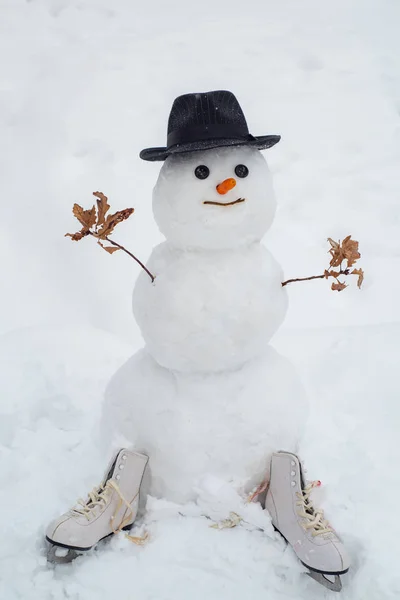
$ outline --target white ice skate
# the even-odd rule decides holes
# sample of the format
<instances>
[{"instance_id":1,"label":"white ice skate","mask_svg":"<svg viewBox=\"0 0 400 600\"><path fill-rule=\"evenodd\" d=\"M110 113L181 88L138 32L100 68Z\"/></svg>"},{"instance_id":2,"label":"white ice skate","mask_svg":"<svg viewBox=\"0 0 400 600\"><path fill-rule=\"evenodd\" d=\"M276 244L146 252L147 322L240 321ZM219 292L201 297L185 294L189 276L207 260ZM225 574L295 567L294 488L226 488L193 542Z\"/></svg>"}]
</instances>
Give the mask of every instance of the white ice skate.
<instances>
[{"instance_id":1,"label":"white ice skate","mask_svg":"<svg viewBox=\"0 0 400 600\"><path fill-rule=\"evenodd\" d=\"M340 591L342 587L340 576L348 571L350 564L349 558L342 543L333 529L324 517L322 510L317 509L311 504L310 495L313 484L306 484L303 474L301 464L297 456L287 452L279 452L272 455L271 466L270 483L266 498L266 508L270 513L274 527L286 540L290 544L300 561L310 570L309 575L319 583L333 591Z\"/></svg>"},{"instance_id":2,"label":"white ice skate","mask_svg":"<svg viewBox=\"0 0 400 600\"><path fill-rule=\"evenodd\" d=\"M148 461L148 457L142 454L125 449L121 449L113 458L108 467L101 485L90 492L87 499L78 501L78 505L62 515L50 524L46 532L46 539L51 545L47 556L50 562L61 563L71 562L79 553L87 551L94 547L99 541L122 530L128 530L132 527L136 517L139 505L139 494L144 474ZM67 549L67 553L58 549Z\"/></svg>"}]
</instances>

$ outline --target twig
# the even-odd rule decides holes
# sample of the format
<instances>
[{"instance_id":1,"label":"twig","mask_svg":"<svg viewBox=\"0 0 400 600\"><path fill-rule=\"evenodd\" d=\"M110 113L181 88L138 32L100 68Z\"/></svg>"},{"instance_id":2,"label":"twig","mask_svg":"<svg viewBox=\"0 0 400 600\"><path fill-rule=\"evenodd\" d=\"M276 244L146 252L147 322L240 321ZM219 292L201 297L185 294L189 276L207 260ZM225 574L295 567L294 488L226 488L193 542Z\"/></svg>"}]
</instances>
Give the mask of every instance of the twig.
<instances>
[{"instance_id":1,"label":"twig","mask_svg":"<svg viewBox=\"0 0 400 600\"><path fill-rule=\"evenodd\" d=\"M86 210L76 203L73 206L73 214L82 226L81 230L74 233L67 233L64 237L70 237L72 241L78 242L89 235L98 240L98 244L106 251L111 254L117 250L121 249L138 263L151 279L153 284L155 277L138 258L123 246L112 240L109 236L118 224L128 219L134 213L134 208L128 208L118 211L113 214L107 214L110 208L107 197L101 192L97 191L92 194L97 198L96 203L90 209ZM112 246L105 246L101 241L107 241Z\"/></svg>"},{"instance_id":2,"label":"twig","mask_svg":"<svg viewBox=\"0 0 400 600\"><path fill-rule=\"evenodd\" d=\"M106 236L104 239L114 246L122 250L135 260L145 271L149 276L151 279L152 283L154 282L155 278L155 277L140 260L123 246L112 240L108 237ZM96 237L94 233L90 232L88 233L94 237Z\"/></svg>"},{"instance_id":3,"label":"twig","mask_svg":"<svg viewBox=\"0 0 400 600\"><path fill-rule=\"evenodd\" d=\"M308 277L300 278L295 278L287 280L281 283L282 287L283 287L290 283L300 281L304 281L316 279L325 278L325 277L324 273L323 275L317 275Z\"/></svg>"},{"instance_id":4,"label":"twig","mask_svg":"<svg viewBox=\"0 0 400 600\"><path fill-rule=\"evenodd\" d=\"M225 206L223 207L230 206L235 205L235 204L244 202L245 200L245 198L239 198L237 200L225 203L213 201L205 201L202 203L206 205Z\"/></svg>"},{"instance_id":5,"label":"twig","mask_svg":"<svg viewBox=\"0 0 400 600\"><path fill-rule=\"evenodd\" d=\"M358 275L357 285L360 290L364 277L364 272L361 268L357 268L350 271L350 269L357 261L362 256L359 252L359 242L351 239L351 235L349 235L341 242L337 242L331 238L327 238L331 247L328 252L331 257L328 269L325 269L323 274L300 278L295 278L289 279L281 283L282 287L286 286L289 283L301 281L306 281L318 279L327 279L332 276L336 282L331 284L331 289L335 291L341 291L349 287L337 278L341 275ZM347 262L347 266L343 267L344 260ZM339 271L333 270L339 266Z\"/></svg>"},{"instance_id":6,"label":"twig","mask_svg":"<svg viewBox=\"0 0 400 600\"><path fill-rule=\"evenodd\" d=\"M335 276L327 271L324 274L320 275L311 276L302 278L296 278L287 280L281 283L282 287L286 286L289 283L300 281L306 281L316 279L322 279L326 278L326 279L330 276L335 278L337 281L337 276ZM347 268L343 270L341 268L339 272L338 271L338 275L346 275L346 276L350 274L350 272L348 268Z\"/></svg>"}]
</instances>

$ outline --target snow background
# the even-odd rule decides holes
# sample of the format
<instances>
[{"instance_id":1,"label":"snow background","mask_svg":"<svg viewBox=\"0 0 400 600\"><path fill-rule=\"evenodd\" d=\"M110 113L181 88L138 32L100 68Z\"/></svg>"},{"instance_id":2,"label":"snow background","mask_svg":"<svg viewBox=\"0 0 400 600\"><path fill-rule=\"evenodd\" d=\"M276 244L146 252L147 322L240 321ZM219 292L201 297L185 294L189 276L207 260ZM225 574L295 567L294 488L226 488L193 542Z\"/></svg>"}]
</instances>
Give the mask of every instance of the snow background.
<instances>
[{"instance_id":1,"label":"snow background","mask_svg":"<svg viewBox=\"0 0 400 600\"><path fill-rule=\"evenodd\" d=\"M132 3L127 0L0 0L0 161L2 288L0 357L1 407L0 434L0 494L2 541L0 549L0 598L97 600L108 597L171 600L191 598L327 598L332 596L306 577L291 552L272 532L268 520L216 480L204 480L196 506L177 507L152 499L145 522L153 541L144 548L136 548L121 536L91 556L55 570L47 568L42 537L48 521L97 483L105 465L98 459L96 439L103 390L112 374L142 343L131 313L131 293L138 269L126 256L109 256L87 240L74 244L62 236L77 227L70 213L73 202L91 203L91 192L98 189L108 194L113 209L135 206L135 215L118 230L118 239L145 259L161 239L151 214L151 192L160 166L138 160L140 148L164 143L167 118L173 97L191 91L231 88L243 106L252 133L281 133L282 142L266 154L274 177L279 209L266 243L290 277L320 272L326 265L326 237L342 238L350 232L359 241L367 277L362 293L354 286L338 295L322 282L292 285L289 289L290 306L287 319L272 344L296 364L314 406L302 452L310 477L322 479L321 502L352 555L354 567L344 580L343 599L384 600L399 597L400 585L396 556L399 445L398 370L400 323L400 259L399 212L400 104L399 2L386 0L355 0L330 3L261 0L242 3L228 1ZM217 533L201 515L224 519L231 509L243 514L250 525Z\"/></svg>"}]
</instances>

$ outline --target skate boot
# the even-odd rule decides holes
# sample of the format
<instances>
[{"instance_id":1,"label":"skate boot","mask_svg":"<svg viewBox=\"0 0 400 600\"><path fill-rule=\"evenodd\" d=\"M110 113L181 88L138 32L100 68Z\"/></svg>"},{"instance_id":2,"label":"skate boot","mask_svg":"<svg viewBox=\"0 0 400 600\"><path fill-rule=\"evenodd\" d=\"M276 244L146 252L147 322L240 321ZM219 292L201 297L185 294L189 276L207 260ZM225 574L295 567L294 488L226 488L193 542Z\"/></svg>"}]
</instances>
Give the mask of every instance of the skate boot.
<instances>
[{"instance_id":1,"label":"skate boot","mask_svg":"<svg viewBox=\"0 0 400 600\"><path fill-rule=\"evenodd\" d=\"M286 540L291 546L299 559L310 571L308 575L329 589L335 591L340 591L342 587L340 576L348 571L350 564L348 556L340 539L323 515L323 511L315 508L310 499L310 494L314 484L306 484L303 474L301 464L297 456L287 452L279 452L272 455L271 464L270 483L266 498L266 508L270 513L273 526Z\"/></svg>"},{"instance_id":2,"label":"skate boot","mask_svg":"<svg viewBox=\"0 0 400 600\"><path fill-rule=\"evenodd\" d=\"M46 540L51 544L47 557L50 562L59 563L71 562L79 553L87 551L94 547L99 541L122 530L129 530L133 525L137 514L139 503L139 493L143 477L148 461L148 457L142 454L125 449L122 449L115 455L108 468L101 485L90 492L86 500L79 500L77 505L52 522L46 530Z\"/></svg>"}]
</instances>

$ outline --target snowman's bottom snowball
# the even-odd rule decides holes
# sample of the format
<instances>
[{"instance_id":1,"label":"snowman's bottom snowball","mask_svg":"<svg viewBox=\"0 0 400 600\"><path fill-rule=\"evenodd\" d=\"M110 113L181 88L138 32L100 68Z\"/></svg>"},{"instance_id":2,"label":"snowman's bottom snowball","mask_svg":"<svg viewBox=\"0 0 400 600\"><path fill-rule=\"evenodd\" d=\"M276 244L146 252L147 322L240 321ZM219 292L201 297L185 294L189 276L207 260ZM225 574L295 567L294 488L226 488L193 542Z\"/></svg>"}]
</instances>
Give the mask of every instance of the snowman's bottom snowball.
<instances>
[{"instance_id":1,"label":"snowman's bottom snowball","mask_svg":"<svg viewBox=\"0 0 400 600\"><path fill-rule=\"evenodd\" d=\"M308 409L303 388L290 362L270 347L263 357L247 364L239 370L209 375L176 373L163 368L143 349L125 363L113 377L107 389L102 420L102 439L109 449L115 439L125 439L128 444L147 453L150 458L151 494L178 502L184 502L196 498L196 485L204 475L213 475L233 484L239 490L248 491L268 474L271 453L281 449L296 451L307 419Z\"/></svg>"}]
</instances>

